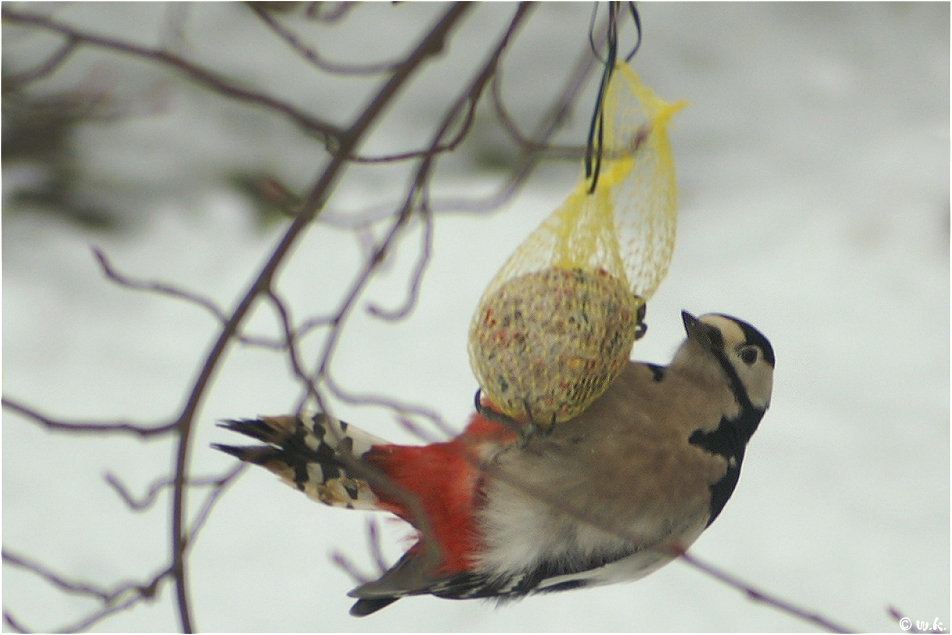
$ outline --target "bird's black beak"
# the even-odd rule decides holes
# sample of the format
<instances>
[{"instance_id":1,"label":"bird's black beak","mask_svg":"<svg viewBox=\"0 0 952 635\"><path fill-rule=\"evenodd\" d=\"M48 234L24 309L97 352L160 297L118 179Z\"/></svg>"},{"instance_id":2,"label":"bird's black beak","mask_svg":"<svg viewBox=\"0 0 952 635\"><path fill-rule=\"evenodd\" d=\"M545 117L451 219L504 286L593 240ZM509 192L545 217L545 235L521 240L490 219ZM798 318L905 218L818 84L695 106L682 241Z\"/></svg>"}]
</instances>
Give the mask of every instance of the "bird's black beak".
<instances>
[{"instance_id":1,"label":"bird's black beak","mask_svg":"<svg viewBox=\"0 0 952 635\"><path fill-rule=\"evenodd\" d=\"M721 334L717 328L704 323L697 318L686 311L682 311L682 318L688 338L694 341L703 348L712 351L720 350L723 346L723 342Z\"/></svg>"}]
</instances>

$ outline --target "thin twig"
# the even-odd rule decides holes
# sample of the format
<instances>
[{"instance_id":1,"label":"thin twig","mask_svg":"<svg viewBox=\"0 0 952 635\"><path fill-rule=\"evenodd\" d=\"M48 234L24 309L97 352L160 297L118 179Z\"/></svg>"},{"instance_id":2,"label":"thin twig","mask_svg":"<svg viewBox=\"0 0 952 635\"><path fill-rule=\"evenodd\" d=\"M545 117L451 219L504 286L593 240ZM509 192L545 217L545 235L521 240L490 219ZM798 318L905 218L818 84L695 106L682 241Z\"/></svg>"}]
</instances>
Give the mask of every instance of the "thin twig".
<instances>
[{"instance_id":1,"label":"thin twig","mask_svg":"<svg viewBox=\"0 0 952 635\"><path fill-rule=\"evenodd\" d=\"M327 327L332 327L336 326L339 320L337 316L329 315L320 315L308 319L301 323L294 335L296 340L300 340L310 334L310 332L318 328Z\"/></svg>"},{"instance_id":2,"label":"thin twig","mask_svg":"<svg viewBox=\"0 0 952 635\"><path fill-rule=\"evenodd\" d=\"M452 117L447 120L445 127L441 127L438 143L431 144L427 149L374 157L355 154L351 156L352 162L362 164L392 163L412 159L421 159L425 162L431 162L435 156L455 151L466 138L475 119L475 114L481 95L486 84L492 77L495 72L497 63L502 50L500 49L469 89L462 104L458 103L451 111ZM448 140L442 139L450 127L459 117L463 117L455 134ZM466 109L463 113L459 112L464 104Z\"/></svg>"},{"instance_id":3,"label":"thin twig","mask_svg":"<svg viewBox=\"0 0 952 635\"><path fill-rule=\"evenodd\" d=\"M44 565L3 549L2 554L3 562L29 571L42 578L52 585L68 593L93 597L105 603L111 602L115 596L115 593L106 591L100 587L84 582L70 581L48 569Z\"/></svg>"},{"instance_id":4,"label":"thin twig","mask_svg":"<svg viewBox=\"0 0 952 635\"><path fill-rule=\"evenodd\" d=\"M206 498L193 521L184 544L186 549L193 544L197 536L215 505L226 491L249 466L250 464L242 462L238 462L230 471L223 476L219 477L213 484L213 488Z\"/></svg>"},{"instance_id":5,"label":"thin twig","mask_svg":"<svg viewBox=\"0 0 952 635\"><path fill-rule=\"evenodd\" d=\"M213 301L198 294L187 291L166 283L154 281L137 281L120 274L115 270L102 250L95 246L90 247L105 276L112 281L119 285L127 288L159 294L182 300L205 309L223 323L227 318L223 310L218 307Z\"/></svg>"},{"instance_id":6,"label":"thin twig","mask_svg":"<svg viewBox=\"0 0 952 635\"><path fill-rule=\"evenodd\" d=\"M369 549L374 562L381 575L391 567L386 561L383 554L379 531L379 522L376 517L369 517L367 524L367 533Z\"/></svg>"},{"instance_id":7,"label":"thin twig","mask_svg":"<svg viewBox=\"0 0 952 635\"><path fill-rule=\"evenodd\" d=\"M569 117L569 113L587 79L595 67L595 59L586 48L579 57L575 66L559 96L548 109L530 138L530 143L537 146L544 146ZM542 157L534 153L526 153L513 170L512 175L506 183L493 194L479 201L456 199L434 200L431 205L434 213L445 213L452 211L471 213L481 213L497 209L510 199L532 173ZM600 33L598 42L604 39L607 29L607 25Z\"/></svg>"},{"instance_id":8,"label":"thin twig","mask_svg":"<svg viewBox=\"0 0 952 635\"><path fill-rule=\"evenodd\" d=\"M99 622L116 613L127 610L139 603L146 598L143 596L132 596L124 602L104 608L75 623L56 629L60 632L65 633L77 633L85 631ZM157 583L162 580L156 580Z\"/></svg>"},{"instance_id":9,"label":"thin twig","mask_svg":"<svg viewBox=\"0 0 952 635\"><path fill-rule=\"evenodd\" d=\"M373 579L371 576L365 575L342 551L334 549L329 553L329 557L332 563L347 574L358 584L365 584Z\"/></svg>"},{"instance_id":10,"label":"thin twig","mask_svg":"<svg viewBox=\"0 0 952 635\"><path fill-rule=\"evenodd\" d=\"M25 85L43 78L55 72L76 49L79 43L78 38L68 37L66 41L44 62L33 69L5 77L3 81L3 93L23 88Z\"/></svg>"},{"instance_id":11,"label":"thin twig","mask_svg":"<svg viewBox=\"0 0 952 635\"><path fill-rule=\"evenodd\" d=\"M437 443L456 436L456 434L446 434L441 438L436 437L407 417L397 414L395 416L396 422L405 430L427 444Z\"/></svg>"},{"instance_id":12,"label":"thin twig","mask_svg":"<svg viewBox=\"0 0 952 635\"><path fill-rule=\"evenodd\" d=\"M50 430L73 433L86 433L109 434L117 433L126 434L132 434L144 439L149 439L173 433L178 429L178 421L162 425L146 426L123 421L111 423L89 423L60 421L51 418L15 400L3 396L2 401L3 407L18 413Z\"/></svg>"},{"instance_id":13,"label":"thin twig","mask_svg":"<svg viewBox=\"0 0 952 635\"><path fill-rule=\"evenodd\" d=\"M312 397L320 402L320 397L315 383L303 368L297 349L298 339L292 326L289 312L285 304L273 289L269 289L266 295L278 314L285 338L285 347L287 351L289 363L295 377L305 384L307 391L306 399Z\"/></svg>"},{"instance_id":14,"label":"thin twig","mask_svg":"<svg viewBox=\"0 0 952 635\"><path fill-rule=\"evenodd\" d=\"M132 510L138 511L146 509L155 503L158 493L174 484L174 477L165 477L154 480L150 485L145 495L138 499L133 496L125 485L111 472L104 473L104 479ZM193 487L220 487L223 482L231 478L234 470L230 471L224 475L202 477L189 479L188 486Z\"/></svg>"},{"instance_id":15,"label":"thin twig","mask_svg":"<svg viewBox=\"0 0 952 635\"><path fill-rule=\"evenodd\" d=\"M110 591L85 582L74 582L54 573L41 564L11 553L4 549L2 555L4 562L28 571L42 578L52 585L68 593L91 597L102 602L103 607L74 623L55 629L59 632L71 633L85 630L96 623L117 612L128 609L142 601L154 598L162 580L171 575L171 567L160 572L147 582L143 583L127 582ZM4 619L9 626L19 632L33 632L29 629L16 619L9 610L4 609Z\"/></svg>"},{"instance_id":16,"label":"thin twig","mask_svg":"<svg viewBox=\"0 0 952 635\"><path fill-rule=\"evenodd\" d=\"M3 612L3 617L4 621L14 632L21 633L29 633L33 631L25 626L16 619L8 610L4 609Z\"/></svg>"},{"instance_id":17,"label":"thin twig","mask_svg":"<svg viewBox=\"0 0 952 635\"><path fill-rule=\"evenodd\" d=\"M401 415L413 415L420 416L430 421L440 432L448 437L454 437L459 434L458 430L453 429L441 416L438 412L424 406L404 403L387 396L369 393L354 394L344 390L333 378L329 373L325 373L323 377L324 383L332 394L344 402L357 405L373 405L387 408Z\"/></svg>"},{"instance_id":18,"label":"thin twig","mask_svg":"<svg viewBox=\"0 0 952 635\"><path fill-rule=\"evenodd\" d=\"M258 3L249 3L249 8L277 35L283 40L299 55L315 67L327 73L349 75L369 75L390 72L397 66L396 62L373 64L346 64L330 61L320 56L316 50L306 45L292 32L275 19L265 7Z\"/></svg>"},{"instance_id":19,"label":"thin twig","mask_svg":"<svg viewBox=\"0 0 952 635\"><path fill-rule=\"evenodd\" d=\"M260 294L269 289L277 270L302 232L322 208L346 164L346 157L353 152L369 129L424 60L442 51L445 39L452 28L469 8L467 3L458 3L450 6L373 98L354 123L341 138L339 152L334 153L329 164L321 172L299 212L242 298L206 357L181 416L181 432L176 453L175 470L176 477L172 506L172 532L173 572L176 583L176 595L182 629L191 633L192 628L186 580L184 544L186 540L184 522L185 492L187 466L193 419L213 374L220 362L228 344Z\"/></svg>"},{"instance_id":20,"label":"thin twig","mask_svg":"<svg viewBox=\"0 0 952 635\"><path fill-rule=\"evenodd\" d=\"M733 588L742 592L751 600L766 604L782 612L827 631L837 633L851 633L855 631L817 613L796 605L783 599L778 596L757 588L726 572L686 552L682 552L678 557L681 561Z\"/></svg>"},{"instance_id":21,"label":"thin twig","mask_svg":"<svg viewBox=\"0 0 952 635\"><path fill-rule=\"evenodd\" d=\"M394 310L386 310L373 303L369 304L367 308L368 313L386 321L396 321L404 319L411 311L417 302L424 272L431 258L433 234L433 225L432 213L427 205L422 205L420 212L424 227L421 249L409 285L407 297L402 306Z\"/></svg>"},{"instance_id":22,"label":"thin twig","mask_svg":"<svg viewBox=\"0 0 952 635\"><path fill-rule=\"evenodd\" d=\"M5 3L0 10L3 20L13 23L30 25L60 34L81 44L107 49L156 63L176 70L209 89L230 98L265 107L283 114L306 131L319 135L332 148L338 144L343 132L335 126L296 108L267 94L243 88L214 72L166 51L146 48L135 44L97 35L65 25L45 16L18 12L8 8L9 4Z\"/></svg>"},{"instance_id":23,"label":"thin twig","mask_svg":"<svg viewBox=\"0 0 952 635\"><path fill-rule=\"evenodd\" d=\"M374 251L368 263L358 275L348 291L336 319L334 326L326 339L320 358L320 363L314 376L315 381L328 373L330 360L338 343L344 322L373 274L383 261L398 236L402 231L424 194L427 180L436 157L432 152L423 157L417 169L410 189L386 236ZM455 136L454 143L461 140L468 128L472 113L484 88L490 80L512 36L532 7L531 3L520 3L509 25L475 79L446 112L439 127L433 136L429 146L433 151L442 144L450 129L464 110L468 113L461 129Z\"/></svg>"},{"instance_id":24,"label":"thin twig","mask_svg":"<svg viewBox=\"0 0 952 635\"><path fill-rule=\"evenodd\" d=\"M117 271L101 249L94 246L91 249L105 276L118 285L127 288L161 295L184 301L204 309L213 316L222 324L227 323L227 316L223 310L210 299L198 294L164 282L135 280ZM245 345L278 350L284 350L284 343L265 337L236 334L235 339Z\"/></svg>"},{"instance_id":25,"label":"thin twig","mask_svg":"<svg viewBox=\"0 0 952 635\"><path fill-rule=\"evenodd\" d=\"M555 146L547 143L547 138L542 140L534 140L523 135L504 103L501 92L502 75L497 73L493 80L491 87L491 94L493 106L498 120L511 139L521 150L526 155L539 155L552 159L580 160L584 157L585 147L580 145L570 146Z\"/></svg>"},{"instance_id":26,"label":"thin twig","mask_svg":"<svg viewBox=\"0 0 952 635\"><path fill-rule=\"evenodd\" d=\"M526 150L537 149L538 145L528 140L521 132L506 108L502 99L501 90L502 75L498 73L492 80L491 91L492 102L498 119L504 128L515 143Z\"/></svg>"}]
</instances>

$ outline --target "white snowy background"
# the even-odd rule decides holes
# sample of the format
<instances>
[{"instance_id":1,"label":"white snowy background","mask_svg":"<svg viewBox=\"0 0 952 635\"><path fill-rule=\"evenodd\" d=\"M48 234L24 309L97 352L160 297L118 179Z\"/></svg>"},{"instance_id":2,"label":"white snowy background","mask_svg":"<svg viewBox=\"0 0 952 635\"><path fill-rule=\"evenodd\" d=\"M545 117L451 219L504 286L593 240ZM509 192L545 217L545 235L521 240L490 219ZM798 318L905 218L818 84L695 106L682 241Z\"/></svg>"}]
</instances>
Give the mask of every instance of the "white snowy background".
<instances>
[{"instance_id":1,"label":"white snowy background","mask_svg":"<svg viewBox=\"0 0 952 635\"><path fill-rule=\"evenodd\" d=\"M950 626L949 247L949 4L644 4L640 5L645 40L632 65L663 98L690 100L671 130L681 195L678 243L669 275L649 305L647 337L635 348L635 357L664 364L683 338L678 311L730 313L753 323L770 338L778 355L773 404L749 447L740 484L721 517L694 545L692 553L768 591L858 630L899 631L885 611L892 604L911 619ZM87 231L45 214L3 214L3 394L63 419L166 421L175 416L219 327L205 313L183 303L118 288L103 278L89 252L97 244L125 274L177 283L233 307L281 232L256 229L248 202L220 184L218 176L236 168L267 169L303 189L321 167L321 152L280 119L178 86L163 107L116 122L82 125L77 148L89 186L135 219L130 230L113 234ZM537 597L497 609L489 603L410 597L366 619L348 617L350 578L328 561L329 551L341 549L369 569L362 516L314 504L261 469L248 471L219 503L193 550L189 570L196 627L208 631L791 631L812 629L678 562L637 583ZM368 302L398 307L419 248L420 226L415 226L363 298L334 356L333 376L350 391L379 393L433 408L456 426L464 425L475 389L465 346L468 323L482 289L512 249L557 205L574 184L578 167L564 162L541 170L515 199L494 214L443 214L436 219L433 253L414 312L403 323L383 323L362 311ZM3 542L6 549L41 561L64 576L106 584L151 576L167 559L167 494L148 512L133 515L101 479L109 469L138 493L171 467L169 443L50 434L7 410L3 414ZM288 52L237 4L190 6L182 45L190 56L337 121L347 121L357 91L371 91L376 82L330 83ZM208 443L235 441L215 421L292 409L299 391L281 354L238 347L231 349L200 412L192 457L194 475L221 473L232 463ZM513 5L476 6L431 74L412 86L365 149L369 154L416 146L507 20ZM529 122L560 86L587 36L590 4L540 6L504 67L504 94L520 121ZM333 309L365 256L355 234L319 224L305 234L278 283L298 317ZM440 7L413 5L358 7L344 36L328 29L325 53L339 59L381 59L414 41ZM41 631L74 621L95 605L51 588L30 573L3 565L3 606ZM153 45L169 10L164 4L57 5L58 20ZM143 66L82 52L50 85L66 87L103 69L128 99L174 76ZM398 197L405 173L383 168L343 180L330 205L340 213ZM168 584L156 600L99 624L97 631L169 631L179 628ZM493 175L474 161L454 160L440 175L440 192L463 196L491 190ZM336 404L335 413L382 436L413 443L386 409ZM27 68L38 49L4 25L5 67ZM4 167L4 200L31 178L29 170ZM589 96L562 141L580 143L588 116ZM386 524L387 557L397 558L405 530ZM256 332L278 333L268 311L260 310L252 323Z\"/></svg>"}]
</instances>

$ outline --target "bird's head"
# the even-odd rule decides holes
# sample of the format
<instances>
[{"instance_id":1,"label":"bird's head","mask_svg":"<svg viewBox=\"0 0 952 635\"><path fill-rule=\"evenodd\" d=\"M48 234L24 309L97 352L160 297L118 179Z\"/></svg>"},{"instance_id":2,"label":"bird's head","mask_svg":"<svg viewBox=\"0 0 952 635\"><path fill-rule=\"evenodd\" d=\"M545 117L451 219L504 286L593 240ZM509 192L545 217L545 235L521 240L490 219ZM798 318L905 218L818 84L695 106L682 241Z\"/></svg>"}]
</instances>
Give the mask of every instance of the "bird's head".
<instances>
[{"instance_id":1,"label":"bird's head","mask_svg":"<svg viewBox=\"0 0 952 635\"><path fill-rule=\"evenodd\" d=\"M682 317L688 339L678 352L672 364L684 364L703 367L716 362L725 373L735 395L743 407L745 397L750 405L761 411L765 411L770 402L775 361L773 348L765 336L750 324L732 317L720 314L707 314L698 318L682 310Z\"/></svg>"}]
</instances>

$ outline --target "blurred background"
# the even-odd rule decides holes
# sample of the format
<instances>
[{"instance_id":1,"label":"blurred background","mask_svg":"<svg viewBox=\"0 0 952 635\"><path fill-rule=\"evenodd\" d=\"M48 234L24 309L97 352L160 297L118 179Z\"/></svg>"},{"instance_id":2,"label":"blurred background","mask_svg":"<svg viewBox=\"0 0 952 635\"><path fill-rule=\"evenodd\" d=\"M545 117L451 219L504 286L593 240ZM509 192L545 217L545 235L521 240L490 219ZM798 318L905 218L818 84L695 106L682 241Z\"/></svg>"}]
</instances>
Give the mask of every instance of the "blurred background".
<instances>
[{"instance_id":1,"label":"blurred background","mask_svg":"<svg viewBox=\"0 0 952 635\"><path fill-rule=\"evenodd\" d=\"M678 311L729 313L750 321L770 338L778 355L773 404L748 449L743 476L725 511L691 552L759 587L857 630L897 631L889 606L913 621L950 627L949 246L949 5L945 3L645 3L639 5L644 38L632 65L662 98L689 101L670 129L680 191L679 239L668 277L648 306L648 334L633 350L636 358L665 364L683 337ZM163 422L176 418L221 325L193 305L120 287L105 279L89 248L97 245L123 275L187 288L231 311L289 224L288 215L329 160L322 141L279 113L223 96L156 61L85 45L66 51L61 35L3 20L3 395L60 420ZM637 583L532 598L509 606L411 597L361 621L347 615L352 580L327 557L338 549L370 572L364 516L315 505L262 470L250 470L223 494L189 554L195 627L210 631L797 631L812 628L676 562ZM579 177L576 149L584 144L598 78L592 73L552 142L568 150L546 158L506 204L485 211L474 203L504 188L522 156L484 98L464 145L439 160L430 183L436 205L429 259L413 311L402 322L381 321L365 309L401 307L427 236L424 224L414 220L358 301L332 357L331 374L344 391L425 406L459 429L465 424L476 388L466 353L467 327L482 290L508 255L564 198ZM4 12L45 16L77 30L173 54L210 70L234 86L267 95L337 126L346 126L381 85L385 74L323 72L269 28L263 13L332 65L369 72L403 57L446 9L444 4L230 3L3 3ZM111 472L139 497L172 468L172 441L51 434L7 408L3 413L3 550L36 560L66 578L108 586L150 578L167 566L169 493L163 489L153 507L134 514L102 478ZM280 273L276 287L297 321L334 312L405 195L415 162L351 165ZM446 108L470 80L512 18L514 3L486 3L473 6L445 47L409 84L360 148L365 157L425 148ZM528 136L563 90L588 45L591 3L542 3L535 8L500 61L499 94L517 127ZM301 393L282 352L234 345L216 375L196 421L191 472L198 477L223 474L233 463L208 445L231 440L215 421L292 411ZM3 608L31 629L47 630L75 623L98 606L5 561ZM154 599L95 625L103 631L170 631L179 628L170 585L164 584ZM328 398L335 414L393 442L418 442L386 408ZM246 333L281 338L273 310L255 310ZM406 526L384 522L386 556L393 562L406 544ZM301 344L302 360L316 363L326 334L319 330ZM42 73L57 51L68 52L61 65ZM189 514L197 514L202 494L195 490Z\"/></svg>"}]
</instances>

